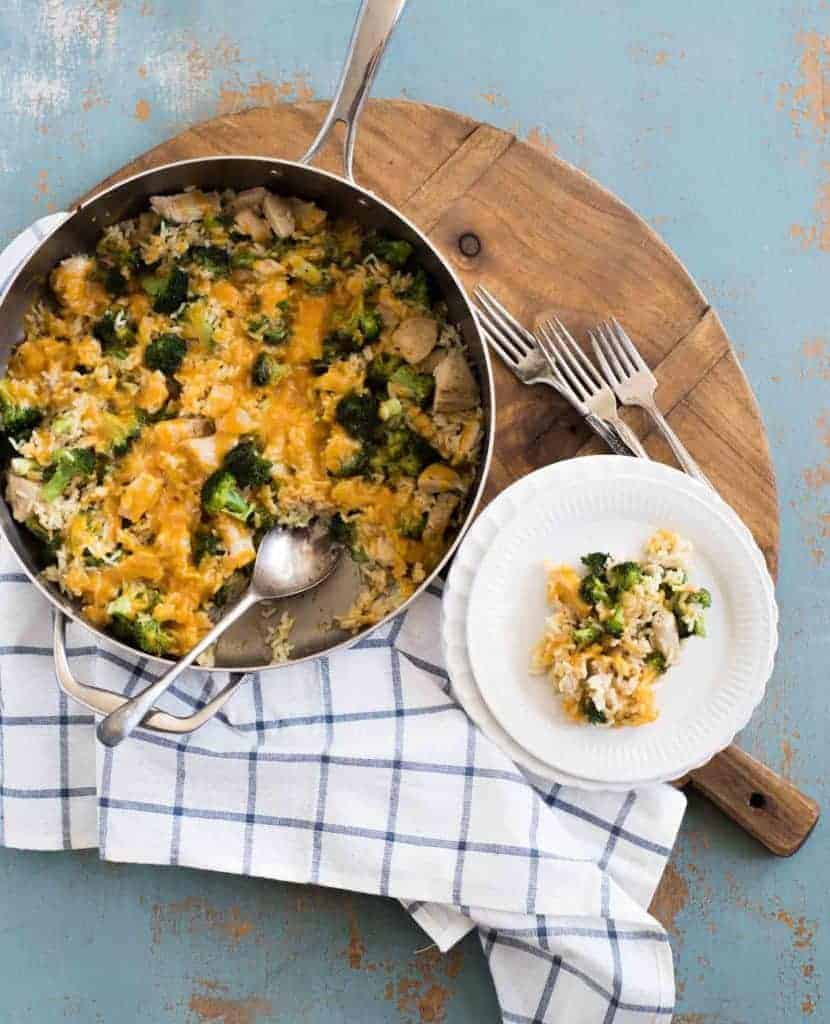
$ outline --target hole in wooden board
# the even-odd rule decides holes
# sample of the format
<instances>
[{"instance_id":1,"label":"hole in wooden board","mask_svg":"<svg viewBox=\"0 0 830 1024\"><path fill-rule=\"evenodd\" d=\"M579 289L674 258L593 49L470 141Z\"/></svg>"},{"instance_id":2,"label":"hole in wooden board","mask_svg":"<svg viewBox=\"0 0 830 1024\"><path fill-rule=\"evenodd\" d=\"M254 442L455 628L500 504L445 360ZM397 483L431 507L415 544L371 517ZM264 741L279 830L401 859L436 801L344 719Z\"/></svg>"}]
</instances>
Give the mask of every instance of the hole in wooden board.
<instances>
[{"instance_id":1,"label":"hole in wooden board","mask_svg":"<svg viewBox=\"0 0 830 1024\"><path fill-rule=\"evenodd\" d=\"M468 257L475 257L481 252L482 244L478 236L471 232L465 232L458 238L458 247L463 254Z\"/></svg>"},{"instance_id":2,"label":"hole in wooden board","mask_svg":"<svg viewBox=\"0 0 830 1024\"><path fill-rule=\"evenodd\" d=\"M754 792L750 795L749 802L750 806L756 809L763 809L766 805L766 798L761 792Z\"/></svg>"}]
</instances>

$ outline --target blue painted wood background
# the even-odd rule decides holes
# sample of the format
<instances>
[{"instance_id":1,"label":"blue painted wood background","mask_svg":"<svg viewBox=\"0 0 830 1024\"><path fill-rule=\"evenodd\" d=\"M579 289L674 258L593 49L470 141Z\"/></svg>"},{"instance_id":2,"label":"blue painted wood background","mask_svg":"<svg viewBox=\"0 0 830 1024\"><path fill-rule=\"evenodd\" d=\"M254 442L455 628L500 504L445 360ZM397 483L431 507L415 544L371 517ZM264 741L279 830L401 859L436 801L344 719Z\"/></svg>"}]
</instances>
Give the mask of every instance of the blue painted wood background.
<instances>
[{"instance_id":1,"label":"blue painted wood background","mask_svg":"<svg viewBox=\"0 0 830 1024\"><path fill-rule=\"evenodd\" d=\"M681 256L721 315L759 398L772 446L782 497L781 652L768 697L742 738L743 744L827 803L830 624L830 587L825 556L830 540L830 331L827 300L830 241L830 5L824 0L698 0L693 4L656 0L557 2L549 0L411 0L376 86L376 95L405 96L451 107L509 129L577 164L637 209ZM497 1004L475 940L448 959L420 952L426 939L393 902L187 871L101 865L92 854L46 855L0 851L0 1020L18 1022L122 1022L421 1021L497 1021ZM58 209L132 157L196 120L249 105L331 95L354 14L354 0L202 0L0 0L0 241L50 209ZM807 846L789 862L771 858L711 809L693 798L659 909L672 931L680 990L678 1021L688 1024L761 1024L830 1018L821 994L830 966L827 826L821 824Z\"/></svg>"}]
</instances>

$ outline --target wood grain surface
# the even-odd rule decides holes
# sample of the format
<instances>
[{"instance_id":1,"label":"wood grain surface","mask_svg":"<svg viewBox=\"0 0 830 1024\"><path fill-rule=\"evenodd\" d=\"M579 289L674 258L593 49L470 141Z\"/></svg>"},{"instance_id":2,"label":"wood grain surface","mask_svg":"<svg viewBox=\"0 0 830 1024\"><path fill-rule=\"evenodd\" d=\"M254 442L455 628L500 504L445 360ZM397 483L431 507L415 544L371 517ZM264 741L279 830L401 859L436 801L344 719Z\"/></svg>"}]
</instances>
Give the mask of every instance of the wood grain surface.
<instances>
[{"instance_id":1,"label":"wood grain surface","mask_svg":"<svg viewBox=\"0 0 830 1024\"><path fill-rule=\"evenodd\" d=\"M584 173L504 131L441 108L400 100L370 100L361 124L356 163L357 181L397 207L427 233L468 287L483 282L527 326L554 310L578 338L597 321L613 314L624 324L658 379L657 399L667 418L715 486L751 529L774 576L778 564L779 524L775 476L759 409L721 322L679 260L643 220ZM544 464L603 449L575 411L548 388L522 386L494 359L497 419L495 451L485 502L517 479ZM304 152L324 117L326 103L308 102L252 109L201 123L136 158L88 194L150 168L181 159L235 153L295 159ZM688 779L775 854L788 855L799 847L817 821L818 805L734 746ZM654 458L672 462L667 446L637 409L623 412ZM319 167L339 172L337 152L331 146L318 160ZM475 256L462 253L459 239L472 233L480 242Z\"/></svg>"}]
</instances>

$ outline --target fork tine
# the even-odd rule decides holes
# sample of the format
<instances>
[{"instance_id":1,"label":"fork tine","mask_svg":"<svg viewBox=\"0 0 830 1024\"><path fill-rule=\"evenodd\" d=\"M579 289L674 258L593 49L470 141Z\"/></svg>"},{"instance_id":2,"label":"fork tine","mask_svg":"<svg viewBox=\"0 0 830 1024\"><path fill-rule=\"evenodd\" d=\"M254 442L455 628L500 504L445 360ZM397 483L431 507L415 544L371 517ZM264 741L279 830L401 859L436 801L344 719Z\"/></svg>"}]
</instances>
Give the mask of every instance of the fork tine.
<instances>
[{"instance_id":1,"label":"fork tine","mask_svg":"<svg viewBox=\"0 0 830 1024\"><path fill-rule=\"evenodd\" d=\"M476 309L476 315L489 343L502 354L510 359L514 366L518 364L524 356L523 354L504 331L486 312Z\"/></svg>"},{"instance_id":2,"label":"fork tine","mask_svg":"<svg viewBox=\"0 0 830 1024\"><path fill-rule=\"evenodd\" d=\"M474 295L480 306L487 308L490 315L502 325L504 329L510 332L515 345L526 355L535 349L535 339L507 310L487 289L479 285L474 291Z\"/></svg>"},{"instance_id":3,"label":"fork tine","mask_svg":"<svg viewBox=\"0 0 830 1024\"><path fill-rule=\"evenodd\" d=\"M607 322L604 326L612 346L620 362L625 369L625 373L629 376L637 372L639 368L616 333L611 323Z\"/></svg>"},{"instance_id":4,"label":"fork tine","mask_svg":"<svg viewBox=\"0 0 830 1024\"><path fill-rule=\"evenodd\" d=\"M574 392L581 402L585 401L589 394L584 384L574 373L572 369L564 359L555 341L551 337L549 331L549 322L544 322L539 325L537 336L537 341L542 352L551 368L559 372L566 380L570 389Z\"/></svg>"},{"instance_id":5,"label":"fork tine","mask_svg":"<svg viewBox=\"0 0 830 1024\"><path fill-rule=\"evenodd\" d=\"M633 360L636 368L647 372L651 372L648 366L639 351L616 318L612 316L610 323L612 324L616 335L626 349L629 355Z\"/></svg>"},{"instance_id":6,"label":"fork tine","mask_svg":"<svg viewBox=\"0 0 830 1024\"><path fill-rule=\"evenodd\" d=\"M620 360L613 337L607 332L605 323L599 323L596 328L598 336L600 337L603 349L609 361L613 366L618 382L623 379L628 377L630 373L625 363Z\"/></svg>"},{"instance_id":7,"label":"fork tine","mask_svg":"<svg viewBox=\"0 0 830 1024\"><path fill-rule=\"evenodd\" d=\"M594 366L570 333L558 317L554 317L554 321L569 344L571 352L578 358L587 374L593 383L595 389L603 386L604 382Z\"/></svg>"},{"instance_id":8,"label":"fork tine","mask_svg":"<svg viewBox=\"0 0 830 1024\"><path fill-rule=\"evenodd\" d=\"M517 372L518 362L501 344L486 328L482 328L482 333L485 341L488 346L505 364L509 370L515 374Z\"/></svg>"},{"instance_id":9,"label":"fork tine","mask_svg":"<svg viewBox=\"0 0 830 1024\"><path fill-rule=\"evenodd\" d=\"M612 368L606 356L602 345L593 332L589 332L589 334L594 352L608 383L612 388L619 383L619 378Z\"/></svg>"},{"instance_id":10,"label":"fork tine","mask_svg":"<svg viewBox=\"0 0 830 1024\"><path fill-rule=\"evenodd\" d=\"M554 321L548 320L545 325L556 340L560 359L563 363L567 362L571 369L580 380L583 387L588 395L596 390L596 386L574 355L572 347L579 347L567 333L561 334L557 328Z\"/></svg>"}]
</instances>

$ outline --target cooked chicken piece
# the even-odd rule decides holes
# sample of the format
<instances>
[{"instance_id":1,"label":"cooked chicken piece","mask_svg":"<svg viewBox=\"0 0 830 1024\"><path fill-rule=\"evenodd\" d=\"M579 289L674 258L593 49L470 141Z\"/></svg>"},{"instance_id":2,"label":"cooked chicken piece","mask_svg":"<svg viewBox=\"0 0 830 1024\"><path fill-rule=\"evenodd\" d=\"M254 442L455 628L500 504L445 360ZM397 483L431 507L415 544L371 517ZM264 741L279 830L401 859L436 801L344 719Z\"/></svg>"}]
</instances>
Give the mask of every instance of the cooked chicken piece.
<instances>
[{"instance_id":1,"label":"cooked chicken piece","mask_svg":"<svg viewBox=\"0 0 830 1024\"><path fill-rule=\"evenodd\" d=\"M215 214L219 212L220 206L219 194L215 192L205 194L197 189L172 196L154 196L150 198L150 204L153 210L166 220L179 224L186 224L201 220L208 214Z\"/></svg>"},{"instance_id":2,"label":"cooked chicken piece","mask_svg":"<svg viewBox=\"0 0 830 1024\"><path fill-rule=\"evenodd\" d=\"M442 359L444 355L444 351L440 349L434 349L428 356L416 364L414 368L420 373L433 373L435 369Z\"/></svg>"},{"instance_id":3,"label":"cooked chicken piece","mask_svg":"<svg viewBox=\"0 0 830 1024\"><path fill-rule=\"evenodd\" d=\"M119 504L119 514L133 522L137 522L157 501L163 489L164 485L162 478L147 472L141 472L122 491Z\"/></svg>"},{"instance_id":4,"label":"cooked chicken piece","mask_svg":"<svg viewBox=\"0 0 830 1024\"><path fill-rule=\"evenodd\" d=\"M652 634L655 647L664 656L667 666L676 662L680 652L680 643L676 620L673 613L665 609L661 609L655 615L652 621Z\"/></svg>"},{"instance_id":5,"label":"cooked chicken piece","mask_svg":"<svg viewBox=\"0 0 830 1024\"><path fill-rule=\"evenodd\" d=\"M259 186L242 191L233 198L229 204L229 208L232 212L236 213L244 209L255 209L260 206L268 194L267 190L263 187Z\"/></svg>"},{"instance_id":6,"label":"cooked chicken piece","mask_svg":"<svg viewBox=\"0 0 830 1024\"><path fill-rule=\"evenodd\" d=\"M281 239L289 237L295 230L296 223L294 214L289 204L282 197L267 193L263 203L263 212L275 235Z\"/></svg>"},{"instance_id":7,"label":"cooked chicken piece","mask_svg":"<svg viewBox=\"0 0 830 1024\"><path fill-rule=\"evenodd\" d=\"M429 512L423 534L424 538L441 538L445 532L459 503L459 496L447 493L438 495L435 503Z\"/></svg>"},{"instance_id":8,"label":"cooked chicken piece","mask_svg":"<svg viewBox=\"0 0 830 1024\"><path fill-rule=\"evenodd\" d=\"M285 267L276 260L269 258L255 261L253 268L257 275L263 278L279 276L284 276L286 273Z\"/></svg>"},{"instance_id":9,"label":"cooked chicken piece","mask_svg":"<svg viewBox=\"0 0 830 1024\"><path fill-rule=\"evenodd\" d=\"M9 473L7 479L6 497L11 507L12 514L15 520L23 522L31 515L40 490L40 484L22 477Z\"/></svg>"},{"instance_id":10,"label":"cooked chicken piece","mask_svg":"<svg viewBox=\"0 0 830 1024\"><path fill-rule=\"evenodd\" d=\"M234 222L234 226L239 232L248 236L255 242L266 243L271 239L271 230L267 222L256 214L252 209L247 208L239 211L236 215Z\"/></svg>"},{"instance_id":11,"label":"cooked chicken piece","mask_svg":"<svg viewBox=\"0 0 830 1024\"><path fill-rule=\"evenodd\" d=\"M158 444L171 451L176 445L190 438L203 437L213 433L214 427L212 420L205 417L182 417L159 422L152 426Z\"/></svg>"},{"instance_id":12,"label":"cooked chicken piece","mask_svg":"<svg viewBox=\"0 0 830 1024\"><path fill-rule=\"evenodd\" d=\"M434 371L436 385L433 403L433 412L457 412L473 408L479 404L479 387L461 350L454 349L448 353Z\"/></svg>"},{"instance_id":13,"label":"cooked chicken piece","mask_svg":"<svg viewBox=\"0 0 830 1024\"><path fill-rule=\"evenodd\" d=\"M287 201L293 213L295 223L300 230L306 233L311 233L321 228L327 217L327 213L313 202L305 201L295 197L290 197Z\"/></svg>"},{"instance_id":14,"label":"cooked chicken piece","mask_svg":"<svg viewBox=\"0 0 830 1024\"><path fill-rule=\"evenodd\" d=\"M418 477L418 488L428 494L441 494L446 492L463 491L463 484L459 475L456 471L441 463L435 463L426 467Z\"/></svg>"},{"instance_id":15,"label":"cooked chicken piece","mask_svg":"<svg viewBox=\"0 0 830 1024\"><path fill-rule=\"evenodd\" d=\"M218 467L220 460L217 448L217 438L214 434L197 438L189 438L181 443L181 448L192 456L202 470L212 471Z\"/></svg>"},{"instance_id":16,"label":"cooked chicken piece","mask_svg":"<svg viewBox=\"0 0 830 1024\"><path fill-rule=\"evenodd\" d=\"M218 518L216 528L227 554L227 563L230 568L237 569L254 560L256 554L252 539L252 534L245 526L229 516L223 515Z\"/></svg>"},{"instance_id":17,"label":"cooked chicken piece","mask_svg":"<svg viewBox=\"0 0 830 1024\"><path fill-rule=\"evenodd\" d=\"M396 349L409 364L419 363L431 353L435 346L438 338L438 324L434 319L426 317L413 317L401 323L395 330L392 336L392 342Z\"/></svg>"}]
</instances>

